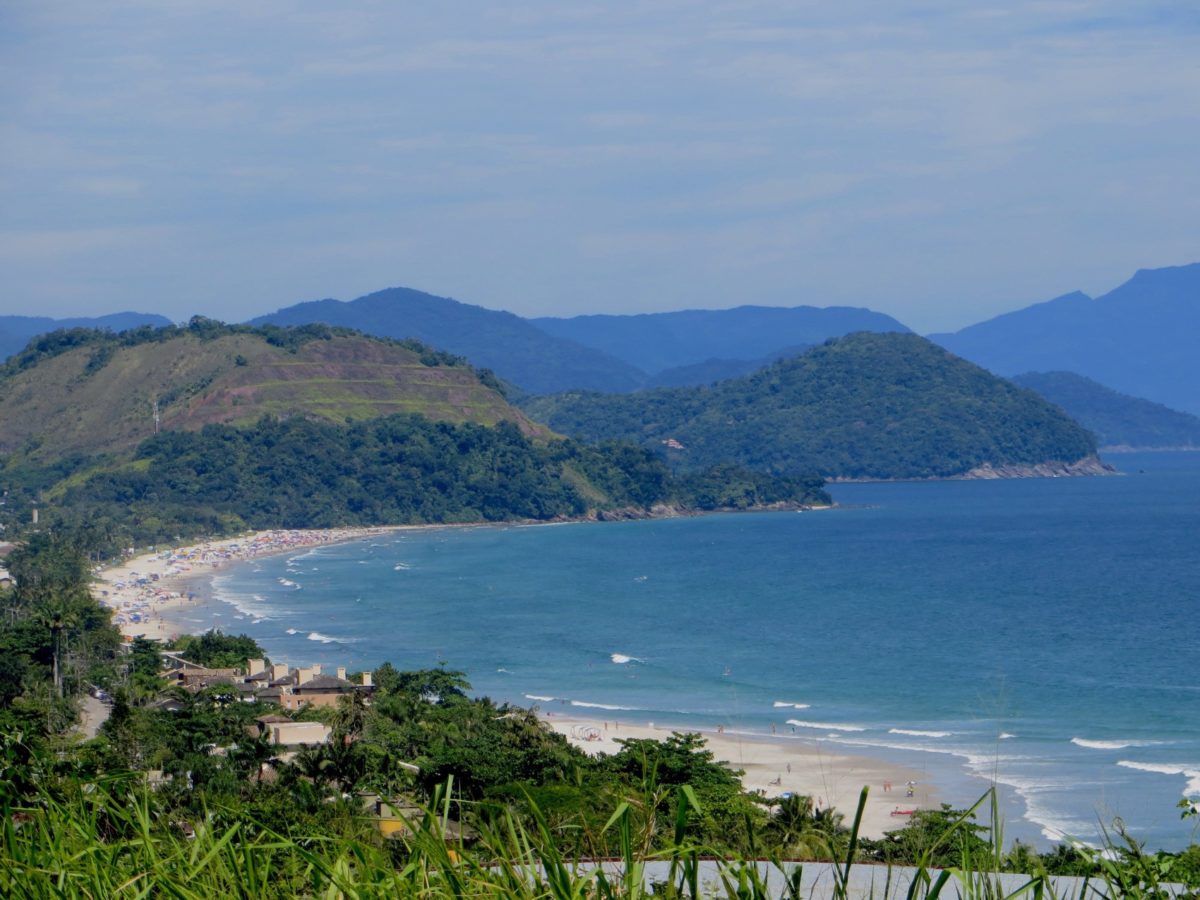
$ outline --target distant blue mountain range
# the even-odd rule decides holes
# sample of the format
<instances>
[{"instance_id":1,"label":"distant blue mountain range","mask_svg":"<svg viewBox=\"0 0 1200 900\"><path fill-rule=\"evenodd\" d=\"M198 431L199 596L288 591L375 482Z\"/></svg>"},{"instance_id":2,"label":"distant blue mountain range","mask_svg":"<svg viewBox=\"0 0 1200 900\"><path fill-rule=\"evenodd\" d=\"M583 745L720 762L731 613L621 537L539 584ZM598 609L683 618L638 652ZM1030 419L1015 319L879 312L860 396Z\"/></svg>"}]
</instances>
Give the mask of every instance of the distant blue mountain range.
<instances>
[{"instance_id":1,"label":"distant blue mountain range","mask_svg":"<svg viewBox=\"0 0 1200 900\"><path fill-rule=\"evenodd\" d=\"M0 316L0 361L21 350L36 336L59 329L80 328L93 328L118 332L145 325L159 327L172 324L171 320L160 315L132 312L122 312L96 317L81 317L57 319L46 317L18 316Z\"/></svg>"},{"instance_id":2,"label":"distant blue mountain range","mask_svg":"<svg viewBox=\"0 0 1200 900\"><path fill-rule=\"evenodd\" d=\"M783 348L810 345L855 332L910 332L908 328L890 316L864 308L799 306L795 307L741 306L723 310L693 310L633 315L587 315L568 318L535 318L530 321L545 332L598 349L652 374L713 360L773 360Z\"/></svg>"},{"instance_id":3,"label":"distant blue mountain range","mask_svg":"<svg viewBox=\"0 0 1200 900\"><path fill-rule=\"evenodd\" d=\"M491 370L526 393L540 394L579 389L622 393L651 387L705 384L747 374L777 359L795 355L805 347L854 332L909 332L908 328L890 316L864 308L743 306L722 310L694 310L636 315L594 315L530 319L406 288L390 288L347 302L329 299L293 305L253 320L255 324L293 325L320 322L354 328L376 336L416 338ZM1137 272L1130 280L1098 299L1076 292L1011 312L951 333L928 336L943 347L1000 375L1012 376L1033 371L1075 372L1127 394L1200 415L1200 265L1196 264ZM118 331L144 324L168 325L165 317L138 313L122 313L94 318L56 319L0 315L0 356L12 355L37 334L63 327L99 327Z\"/></svg>"},{"instance_id":4,"label":"distant blue mountain range","mask_svg":"<svg viewBox=\"0 0 1200 900\"><path fill-rule=\"evenodd\" d=\"M1200 414L1200 263L1138 272L1130 280L1095 300L1079 291L1011 312L949 334L933 334L928 337L954 353L1002 375L1010 376L1033 371L1067 371L1084 375L1125 394L1146 398L1179 410Z\"/></svg>"},{"instance_id":5,"label":"distant blue mountain range","mask_svg":"<svg viewBox=\"0 0 1200 900\"><path fill-rule=\"evenodd\" d=\"M573 388L618 392L630 391L642 386L646 374L632 365L581 344L551 336L524 319L508 312L493 310L406 288L390 288L347 302L330 299L297 304L251 320L251 324L295 325L317 323L348 327L376 336L402 339L412 337L430 345L467 358L473 365L493 370L498 376L528 392L538 394Z\"/></svg>"},{"instance_id":6,"label":"distant blue mountain range","mask_svg":"<svg viewBox=\"0 0 1200 900\"><path fill-rule=\"evenodd\" d=\"M909 331L892 317L862 309L799 307L793 308L743 307L727 310L526 320L518 316L406 288L392 288L347 302L326 300L298 304L252 320L252 324L296 325L316 322L353 328L376 336L415 337L438 348L460 355L531 394L544 394L577 389L622 393L660 384L700 384L744 374L809 345L856 331Z\"/></svg>"}]
</instances>

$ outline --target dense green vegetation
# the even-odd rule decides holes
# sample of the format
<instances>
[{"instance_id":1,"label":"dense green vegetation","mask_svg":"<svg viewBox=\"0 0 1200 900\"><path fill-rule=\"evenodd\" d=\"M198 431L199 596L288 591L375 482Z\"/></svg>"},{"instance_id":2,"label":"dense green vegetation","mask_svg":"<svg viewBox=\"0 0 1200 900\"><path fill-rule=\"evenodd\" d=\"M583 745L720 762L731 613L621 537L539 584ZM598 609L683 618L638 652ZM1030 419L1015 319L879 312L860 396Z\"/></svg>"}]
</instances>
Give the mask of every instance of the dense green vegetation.
<instances>
[{"instance_id":1,"label":"dense green vegetation","mask_svg":"<svg viewBox=\"0 0 1200 900\"><path fill-rule=\"evenodd\" d=\"M1011 379L1018 384L1035 391L1064 410L1074 419L1094 433L1100 446L1148 449L1200 447L1200 417L1174 410L1160 404L1114 391L1086 377L1069 372L1045 372L1020 375Z\"/></svg>"},{"instance_id":2,"label":"dense green vegetation","mask_svg":"<svg viewBox=\"0 0 1200 900\"><path fill-rule=\"evenodd\" d=\"M99 469L66 481L45 513L46 522L88 523L110 536L106 546L169 541L183 535L232 533L248 529L329 527L351 525L488 522L521 519L541 521L617 512L641 515L660 505L686 510L743 509L778 504L828 503L818 478L777 478L726 467L675 479L660 460L647 451L619 443L591 447L571 441L533 441L508 422L494 427L433 422L419 416L395 416L348 425L302 420L264 420L249 428L215 425L196 432L162 432L142 444L131 463Z\"/></svg>"},{"instance_id":3,"label":"dense green vegetation","mask_svg":"<svg viewBox=\"0 0 1200 900\"><path fill-rule=\"evenodd\" d=\"M15 614L0 621L4 657L21 669L0 709L0 896L176 896L181 897L418 896L642 897L642 866L656 857L672 864L660 889L674 896L698 896L701 856L716 856L727 894L752 897L772 896L754 859L775 860L791 885L793 870L776 861L789 858L841 860L840 881L859 860L960 867L968 880L998 871L1085 874L1109 886L1108 896L1144 896L1165 879L1200 886L1200 850L1151 854L1128 842L1106 855L1063 846L1040 856L1024 845L1001 849L994 822L979 823L974 810L928 809L880 841L865 840L838 815L816 811L807 797L765 798L743 792L736 772L714 757L697 734L675 734L664 740L625 740L613 756L589 757L543 725L531 711L472 697L463 674L444 668L402 673L386 663L374 671L375 696L347 695L333 708L307 709L298 715L323 720L333 733L329 743L288 753L257 735L255 717L282 711L259 702L245 704L219 683L193 693L153 684L154 643L143 640L119 653L105 612L86 595L86 547L76 539L42 537L29 543L12 561L24 580L5 600ZM110 715L95 740L70 738L77 694L91 681L115 694ZM384 798L384 810L408 808L408 826L385 838L363 794ZM219 654L258 647L240 637L215 636L189 644ZM75 656L85 677L54 678L54 654ZM603 855L621 862L603 876L578 862ZM930 876L914 896L935 896L943 883ZM70 623L55 611L61 607L75 611Z\"/></svg>"},{"instance_id":4,"label":"dense green vegetation","mask_svg":"<svg viewBox=\"0 0 1200 900\"><path fill-rule=\"evenodd\" d=\"M13 535L29 527L36 504L43 524L90 528L103 551L203 534L221 535L253 528L550 520L596 515L646 515L654 508L704 511L829 502L817 478L774 478L725 466L675 479L659 459L642 449L612 442L596 448L558 439L507 402L493 376L470 369L462 360L411 341L378 340L322 324L293 327L228 325L197 317L184 327L136 328L120 334L86 329L58 331L35 340L0 370L0 415L10 426L0 438L1 523Z\"/></svg>"},{"instance_id":5,"label":"dense green vegetation","mask_svg":"<svg viewBox=\"0 0 1200 900\"><path fill-rule=\"evenodd\" d=\"M253 639L246 635L226 635L218 630L211 630L199 635L182 635L172 645L172 649L178 651L182 658L210 668L230 668L244 666L248 659L257 658L266 658L264 651Z\"/></svg>"},{"instance_id":6,"label":"dense green vegetation","mask_svg":"<svg viewBox=\"0 0 1200 900\"><path fill-rule=\"evenodd\" d=\"M727 462L764 472L787 473L815 472L830 478L917 478L961 475L981 465L1075 462L1096 452L1092 436L1045 400L954 356L916 335L860 333L832 341L746 377L703 388L659 389L631 395L570 394L531 399L523 405L532 416L580 440L629 439L665 455L674 468L685 471ZM668 449L667 440L677 441L684 449Z\"/></svg>"},{"instance_id":7,"label":"dense green vegetation","mask_svg":"<svg viewBox=\"0 0 1200 900\"><path fill-rule=\"evenodd\" d=\"M80 536L38 533L11 553L5 562L17 586L0 592L0 606L5 614L0 621L0 734L59 732L74 720L75 710L70 698L92 685L112 679L120 638L107 613L88 592L90 576L85 544Z\"/></svg>"}]
</instances>

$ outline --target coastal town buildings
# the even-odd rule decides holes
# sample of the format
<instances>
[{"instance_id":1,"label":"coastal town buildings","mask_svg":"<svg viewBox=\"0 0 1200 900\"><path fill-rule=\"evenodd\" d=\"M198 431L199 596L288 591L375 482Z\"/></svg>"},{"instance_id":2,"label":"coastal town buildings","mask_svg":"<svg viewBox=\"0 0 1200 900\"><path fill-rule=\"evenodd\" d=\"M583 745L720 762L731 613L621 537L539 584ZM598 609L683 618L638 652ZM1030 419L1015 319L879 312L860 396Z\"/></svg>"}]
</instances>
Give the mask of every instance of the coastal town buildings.
<instances>
[{"instance_id":1,"label":"coastal town buildings","mask_svg":"<svg viewBox=\"0 0 1200 900\"><path fill-rule=\"evenodd\" d=\"M362 672L357 683L347 679L346 667L337 667L335 676L324 674L320 664L304 667L289 667L283 664L268 665L265 659L249 659L241 668L210 668L185 659L178 653L164 650L161 655L163 664L162 675L170 684L193 692L216 686L227 686L244 702L262 701L277 704L287 710L296 711L308 706L334 707L342 696L359 694L369 699L375 691L370 672Z\"/></svg>"}]
</instances>

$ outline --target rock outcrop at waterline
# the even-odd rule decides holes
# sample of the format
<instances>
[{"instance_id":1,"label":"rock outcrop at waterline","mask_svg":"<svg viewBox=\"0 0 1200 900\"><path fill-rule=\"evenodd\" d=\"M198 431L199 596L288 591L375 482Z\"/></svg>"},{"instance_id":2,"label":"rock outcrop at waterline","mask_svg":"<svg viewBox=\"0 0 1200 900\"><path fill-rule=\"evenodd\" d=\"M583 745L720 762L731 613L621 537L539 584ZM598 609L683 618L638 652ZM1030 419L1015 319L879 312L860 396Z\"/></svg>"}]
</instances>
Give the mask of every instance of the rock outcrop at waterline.
<instances>
[{"instance_id":1,"label":"rock outcrop at waterline","mask_svg":"<svg viewBox=\"0 0 1200 900\"><path fill-rule=\"evenodd\" d=\"M1071 463L1057 462L1049 462L1033 465L1012 464L995 466L987 464L977 467L956 478L964 480L990 480L1015 478L1101 476L1121 474L1116 468L1102 461L1098 456L1091 455Z\"/></svg>"}]
</instances>

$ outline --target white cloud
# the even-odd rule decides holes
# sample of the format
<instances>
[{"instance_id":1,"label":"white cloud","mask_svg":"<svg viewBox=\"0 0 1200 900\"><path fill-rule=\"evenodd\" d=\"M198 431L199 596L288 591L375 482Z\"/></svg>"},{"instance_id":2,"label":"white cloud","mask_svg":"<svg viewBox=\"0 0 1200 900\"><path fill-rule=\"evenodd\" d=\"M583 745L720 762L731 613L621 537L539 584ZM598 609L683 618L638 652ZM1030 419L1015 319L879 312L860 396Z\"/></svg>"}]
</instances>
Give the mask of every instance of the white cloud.
<instances>
[{"instance_id":1,"label":"white cloud","mask_svg":"<svg viewBox=\"0 0 1200 900\"><path fill-rule=\"evenodd\" d=\"M959 0L905 6L857 0L837 5L770 0L561 4L532 0L509 4L322 6L284 0L84 3L16 0L0 33L0 248L15 295L151 308L179 297L174 315L262 308L262 301L339 294L417 279L428 289L520 311L586 312L613 304L719 303L732 294L872 303L918 325L1028 300L1144 265L1178 261L1200 242L1193 147L1200 138L1200 57L1195 53L1196 23L1182 8L1026 0L990 6Z\"/></svg>"}]
</instances>

